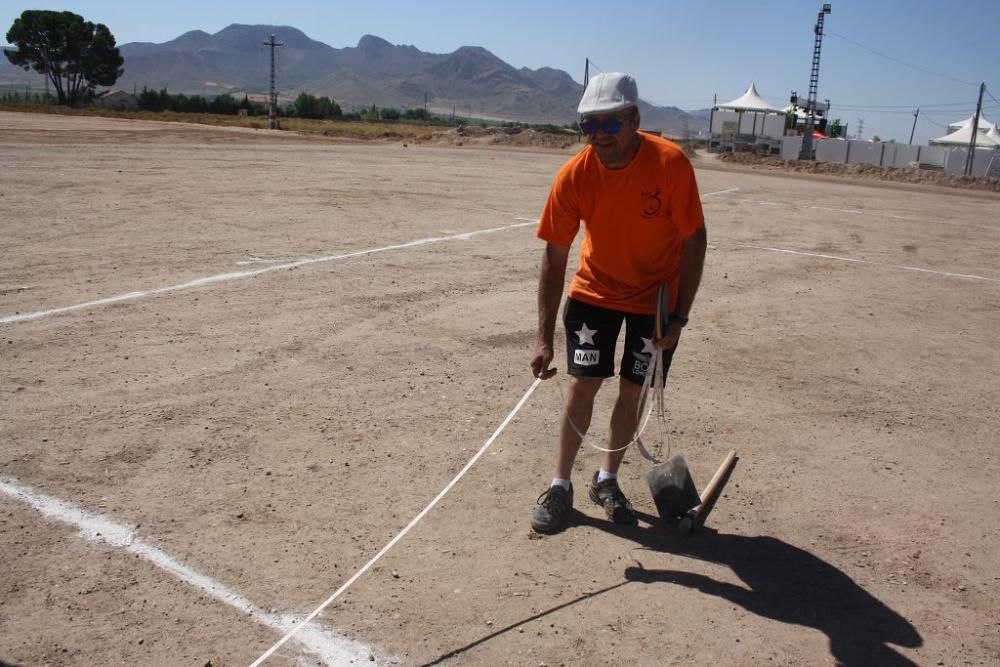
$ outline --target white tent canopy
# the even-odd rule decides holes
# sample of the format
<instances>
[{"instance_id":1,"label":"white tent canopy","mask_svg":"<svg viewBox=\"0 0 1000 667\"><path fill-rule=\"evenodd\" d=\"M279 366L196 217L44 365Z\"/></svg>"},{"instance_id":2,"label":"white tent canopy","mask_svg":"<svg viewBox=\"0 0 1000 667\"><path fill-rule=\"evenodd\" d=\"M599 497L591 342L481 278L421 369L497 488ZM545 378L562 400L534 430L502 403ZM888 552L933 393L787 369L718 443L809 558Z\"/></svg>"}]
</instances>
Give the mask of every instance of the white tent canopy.
<instances>
[{"instance_id":1,"label":"white tent canopy","mask_svg":"<svg viewBox=\"0 0 1000 667\"><path fill-rule=\"evenodd\" d=\"M968 147L972 138L972 127L971 124L960 129L945 136L929 140L929 145L955 145ZM986 133L976 132L975 145L979 147L996 147L1000 145L996 140L992 138Z\"/></svg>"},{"instance_id":2,"label":"white tent canopy","mask_svg":"<svg viewBox=\"0 0 1000 667\"><path fill-rule=\"evenodd\" d=\"M947 129L950 131L960 130L966 127L972 127L976 115L974 114L967 119L958 122L949 124ZM988 132L990 128L995 127L994 123L988 120L980 113L978 125L978 130L981 132Z\"/></svg>"},{"instance_id":3,"label":"white tent canopy","mask_svg":"<svg viewBox=\"0 0 1000 667\"><path fill-rule=\"evenodd\" d=\"M987 132L986 137L993 140L1000 146L1000 130L995 126Z\"/></svg>"},{"instance_id":4,"label":"white tent canopy","mask_svg":"<svg viewBox=\"0 0 1000 667\"><path fill-rule=\"evenodd\" d=\"M780 112L781 110L768 104L759 94L754 82L750 86L743 95L729 102L717 105L717 108L724 109L746 111Z\"/></svg>"}]
</instances>

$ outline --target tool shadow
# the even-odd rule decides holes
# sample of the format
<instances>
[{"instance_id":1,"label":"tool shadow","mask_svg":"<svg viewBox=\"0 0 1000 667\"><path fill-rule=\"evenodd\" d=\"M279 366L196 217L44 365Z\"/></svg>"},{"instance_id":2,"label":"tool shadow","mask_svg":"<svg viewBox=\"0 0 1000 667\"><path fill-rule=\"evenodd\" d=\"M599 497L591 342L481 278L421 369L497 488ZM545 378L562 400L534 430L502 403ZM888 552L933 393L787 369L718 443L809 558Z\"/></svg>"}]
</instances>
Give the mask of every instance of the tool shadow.
<instances>
[{"instance_id":1,"label":"tool shadow","mask_svg":"<svg viewBox=\"0 0 1000 667\"><path fill-rule=\"evenodd\" d=\"M922 647L923 639L914 626L898 613L866 591L839 569L811 553L774 537L727 534L706 528L696 535L684 535L659 527L659 518L640 513L640 519L646 526L621 526L575 513L575 525L587 525L613 533L653 551L688 557L729 567L746 587L715 580L702 574L670 569L646 570L641 564L626 568L624 575L627 581L645 584L669 584L683 586L725 599L757 615L785 623L815 628L828 636L831 656L841 665L911 666L916 664L893 649L889 644L910 648Z\"/></svg>"}]
</instances>

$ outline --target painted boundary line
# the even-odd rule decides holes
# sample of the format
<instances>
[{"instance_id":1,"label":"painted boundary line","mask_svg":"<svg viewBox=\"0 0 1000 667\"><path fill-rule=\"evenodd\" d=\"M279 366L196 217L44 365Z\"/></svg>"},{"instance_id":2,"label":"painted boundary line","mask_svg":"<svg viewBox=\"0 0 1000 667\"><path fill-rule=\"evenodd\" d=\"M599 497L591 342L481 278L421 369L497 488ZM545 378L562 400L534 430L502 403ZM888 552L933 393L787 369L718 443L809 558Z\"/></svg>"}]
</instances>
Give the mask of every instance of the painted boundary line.
<instances>
[{"instance_id":1,"label":"painted boundary line","mask_svg":"<svg viewBox=\"0 0 1000 667\"><path fill-rule=\"evenodd\" d=\"M872 217L887 218L897 220L949 225L970 228L976 228L994 231L1000 231L1000 226L987 225L970 222L960 222L938 219L932 220L916 217L885 213L881 213L852 209L841 209L819 206L805 206L801 208L832 211L850 214L866 214ZM747 199L739 199L738 202L755 204L765 206L788 208L794 208L796 205L781 202Z\"/></svg>"},{"instance_id":2,"label":"painted boundary line","mask_svg":"<svg viewBox=\"0 0 1000 667\"><path fill-rule=\"evenodd\" d=\"M271 272L287 270L312 264L328 262L454 240L469 240L474 236L499 232L526 226L530 224L537 224L537 219L517 217L518 223L469 232L419 239L403 243L335 255L295 260L273 265L258 269L226 273L200 278L180 284L128 293L72 305L20 314L4 316L0 317L0 324L23 322L57 314L129 301L165 293L196 288L203 286L248 278ZM706 197L738 191L738 187L720 191L708 193L701 196ZM253 257L251 261L262 261Z\"/></svg>"},{"instance_id":3,"label":"painted boundary line","mask_svg":"<svg viewBox=\"0 0 1000 667\"><path fill-rule=\"evenodd\" d=\"M483 455L518 412L542 381L541 378L536 378L507 416L477 452L457 474L424 509L419 512L403 529L360 569L318 607L249 666L258 667L290 638L311 621L347 589L414 527L450 490Z\"/></svg>"},{"instance_id":4,"label":"painted boundary line","mask_svg":"<svg viewBox=\"0 0 1000 667\"><path fill-rule=\"evenodd\" d=\"M73 305L21 314L0 317L0 324L13 323L37 319L51 315L128 301L170 292L185 290L209 285L248 278L276 271L282 271L313 264L322 263L369 255L453 240L468 240L477 235L489 234L527 226L527 221L519 223L445 236L424 238L398 244L334 255L303 259L252 270L226 273L200 278L180 284L147 290L128 293Z\"/></svg>"},{"instance_id":5,"label":"painted boundary line","mask_svg":"<svg viewBox=\"0 0 1000 667\"><path fill-rule=\"evenodd\" d=\"M794 255L803 256L882 267L937 275L962 279L1000 284L1000 279L975 275L933 270L919 267L892 264L839 256L771 247L744 244L737 247Z\"/></svg>"},{"instance_id":6,"label":"painted boundary line","mask_svg":"<svg viewBox=\"0 0 1000 667\"><path fill-rule=\"evenodd\" d=\"M730 193L739 191L739 187L734 187L722 190L708 193L703 193L701 196L702 198L712 196L724 194L728 194Z\"/></svg>"},{"instance_id":7,"label":"painted boundary line","mask_svg":"<svg viewBox=\"0 0 1000 667\"><path fill-rule=\"evenodd\" d=\"M233 590L175 559L164 551L138 538L130 528L65 501L35 491L6 476L0 475L0 492L36 510L44 516L78 528L82 537L88 540L123 549L140 557L217 600L249 616L255 621L280 632L301 628L297 641L309 651L320 657L329 665L357 664L372 664L373 651L368 645L336 634L316 624L306 625L293 615L270 613L256 606L243 596Z\"/></svg>"}]
</instances>

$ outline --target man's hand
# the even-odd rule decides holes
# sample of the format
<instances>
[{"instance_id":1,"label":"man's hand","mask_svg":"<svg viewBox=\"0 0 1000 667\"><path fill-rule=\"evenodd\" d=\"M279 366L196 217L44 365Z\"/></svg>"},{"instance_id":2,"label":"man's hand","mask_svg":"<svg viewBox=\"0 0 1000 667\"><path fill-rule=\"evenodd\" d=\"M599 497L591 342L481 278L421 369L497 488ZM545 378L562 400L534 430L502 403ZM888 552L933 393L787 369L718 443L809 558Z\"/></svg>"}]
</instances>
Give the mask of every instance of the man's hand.
<instances>
[{"instance_id":1,"label":"man's hand","mask_svg":"<svg viewBox=\"0 0 1000 667\"><path fill-rule=\"evenodd\" d=\"M554 355L551 344L540 342L537 347L535 353L530 362L532 370L533 376L544 380L550 378L556 374L557 369L549 367Z\"/></svg>"},{"instance_id":2,"label":"man's hand","mask_svg":"<svg viewBox=\"0 0 1000 667\"><path fill-rule=\"evenodd\" d=\"M666 350L673 349L677 345L682 329L681 325L674 320L669 320L665 334L662 338L652 341L656 350Z\"/></svg>"},{"instance_id":3,"label":"man's hand","mask_svg":"<svg viewBox=\"0 0 1000 667\"><path fill-rule=\"evenodd\" d=\"M556 369L550 369L549 365L553 358L553 342L560 299L562 294L570 246L563 246L547 243L543 256L538 289L538 329L536 351L530 362L534 378L549 379L556 373Z\"/></svg>"}]
</instances>

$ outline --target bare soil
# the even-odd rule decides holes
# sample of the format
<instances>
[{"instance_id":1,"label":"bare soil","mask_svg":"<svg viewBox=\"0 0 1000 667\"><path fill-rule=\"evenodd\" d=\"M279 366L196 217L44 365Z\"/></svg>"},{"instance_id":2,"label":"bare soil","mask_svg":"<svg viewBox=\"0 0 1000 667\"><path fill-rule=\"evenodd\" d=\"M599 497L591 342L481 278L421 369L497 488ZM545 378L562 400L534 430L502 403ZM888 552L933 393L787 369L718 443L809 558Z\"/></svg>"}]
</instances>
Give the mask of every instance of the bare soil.
<instances>
[{"instance_id":1,"label":"bare soil","mask_svg":"<svg viewBox=\"0 0 1000 667\"><path fill-rule=\"evenodd\" d=\"M0 318L37 313L37 318L0 322L0 476L131 527L139 537L268 611L306 615L356 572L433 498L494 432L529 387L540 243L523 221L538 217L554 173L576 148L345 142L323 137L134 121L0 113L0 145L6 166L0 185ZM670 374L667 421L645 437L663 452L684 452L702 485L731 448L742 459L705 532L687 537L660 528L643 477L648 464L630 452L620 482L643 516L638 527L614 527L585 496L599 453L583 450L576 466L576 512L568 530L544 539L530 532L529 515L552 473L563 375L541 385L477 464L415 528L317 619L324 628L372 646L355 664L452 665L996 665L1000 660L1000 465L996 448L1000 422L1000 197L990 192L784 177L695 159L711 243L703 285ZM281 634L140 557L0 494L0 662L17 665L248 665ZM313 665L321 662L292 639L266 664ZM197 285L193 281L307 258L324 261ZM614 391L610 383L600 394L591 438L603 439ZM143 296L61 312L49 311L130 293Z\"/></svg>"}]
</instances>

